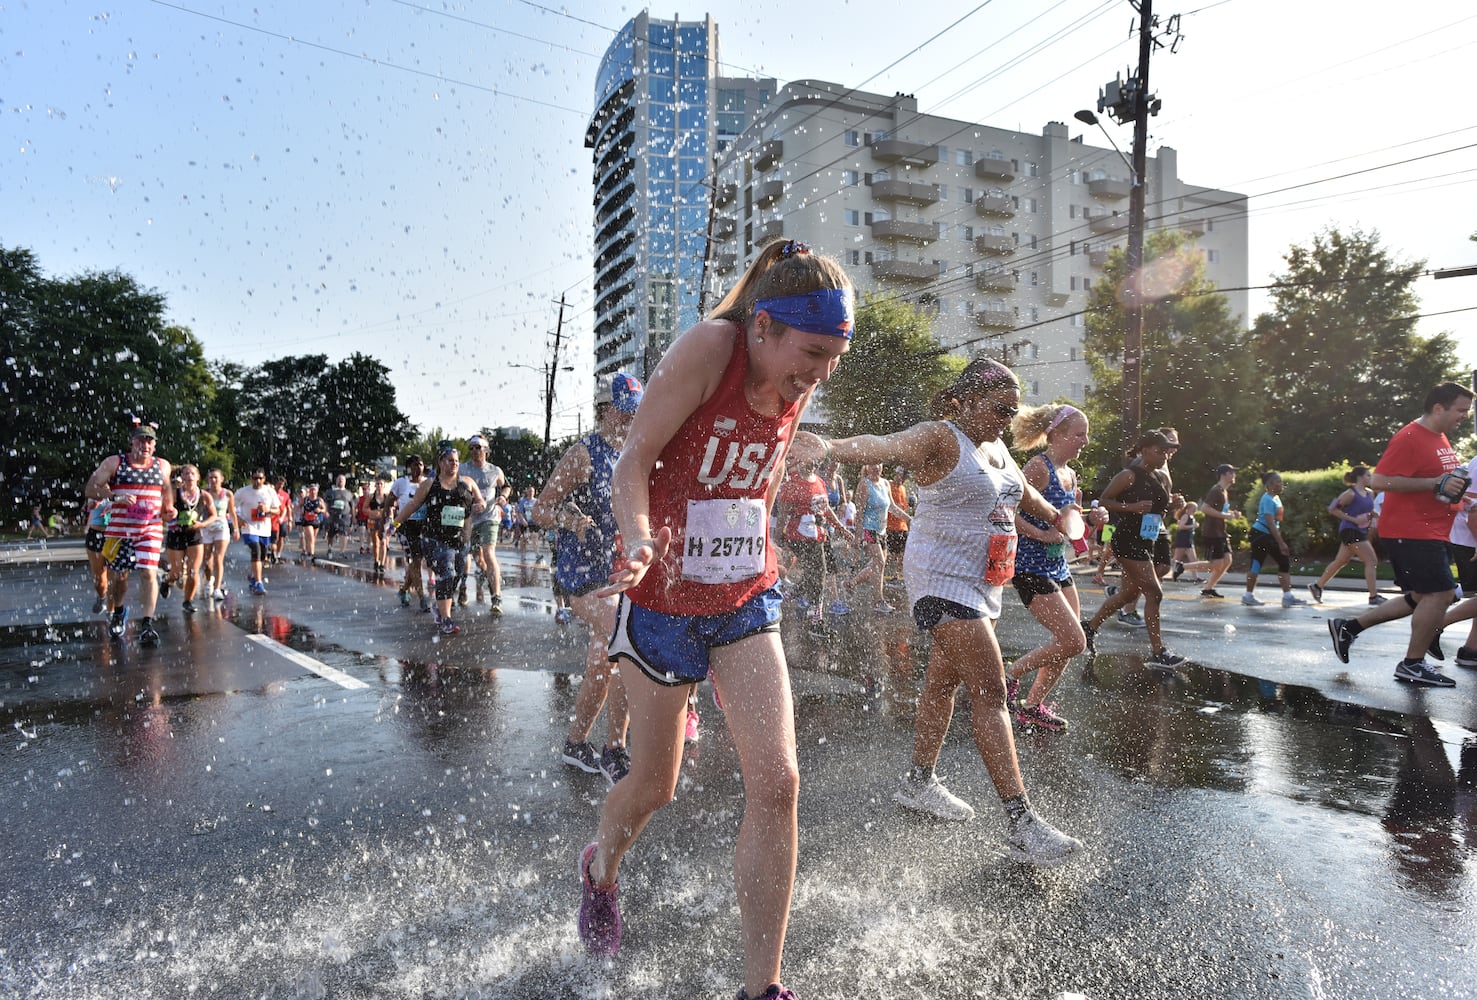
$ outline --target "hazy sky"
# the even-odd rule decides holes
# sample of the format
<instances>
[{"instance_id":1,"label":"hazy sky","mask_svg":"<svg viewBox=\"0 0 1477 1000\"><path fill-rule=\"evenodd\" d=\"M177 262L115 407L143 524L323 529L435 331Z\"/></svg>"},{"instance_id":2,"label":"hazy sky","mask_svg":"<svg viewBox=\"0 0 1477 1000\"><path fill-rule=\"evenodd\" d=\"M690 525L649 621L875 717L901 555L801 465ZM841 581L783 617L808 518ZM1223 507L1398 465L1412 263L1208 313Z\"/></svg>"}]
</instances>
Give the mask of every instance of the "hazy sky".
<instances>
[{"instance_id":1,"label":"hazy sky","mask_svg":"<svg viewBox=\"0 0 1477 1000\"><path fill-rule=\"evenodd\" d=\"M118 268L167 295L171 320L191 327L211 357L251 364L286 354L369 352L391 367L402 407L417 424L463 434L488 423L543 427L542 376L561 292L567 295L568 372L557 383L556 437L590 414L591 166L583 141L599 53L639 6L581 2L557 9L518 0L178 0L0 0L0 244L32 248L49 275ZM1251 194L1251 283L1266 283L1289 246L1328 226L1376 228L1399 256L1445 267L1476 263L1477 118L1466 107L1477 46L1477 10L1468 2L1191 0L1177 7L1157 0L1160 18L1181 12L1182 42L1155 57L1150 83L1165 105L1151 127L1151 144L1176 147L1184 180ZM1039 134L1045 124L1093 106L1099 86L1137 59L1128 0L996 0L984 3L726 1L656 14L717 19L725 73L829 80L881 93L916 93L922 111ZM1477 304L1477 278L1418 282L1424 313ZM1457 333L1466 362L1477 361L1477 310L1426 319L1422 330ZM1108 125L1126 150L1131 130Z\"/></svg>"}]
</instances>

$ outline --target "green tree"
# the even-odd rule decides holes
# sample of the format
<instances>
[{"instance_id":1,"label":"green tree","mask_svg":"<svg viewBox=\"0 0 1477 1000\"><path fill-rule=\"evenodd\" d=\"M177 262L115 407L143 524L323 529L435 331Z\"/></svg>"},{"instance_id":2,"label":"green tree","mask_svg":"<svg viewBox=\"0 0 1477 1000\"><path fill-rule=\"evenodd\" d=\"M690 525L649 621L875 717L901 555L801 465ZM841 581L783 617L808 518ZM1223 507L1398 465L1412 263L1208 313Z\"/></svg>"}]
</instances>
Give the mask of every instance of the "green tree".
<instances>
[{"instance_id":1,"label":"green tree","mask_svg":"<svg viewBox=\"0 0 1477 1000\"><path fill-rule=\"evenodd\" d=\"M1145 296L1142 343L1142 427L1174 426L1182 444L1173 464L1177 484L1183 482L1187 495L1208 487L1214 467L1224 462L1240 465L1250 454L1256 426L1256 383L1246 352L1245 336L1226 299L1205 276L1204 261L1185 233L1165 232L1151 234L1145 245L1145 264L1138 284ZM1127 320L1120 292L1128 286L1126 252L1115 248L1089 297L1084 351L1093 380L1085 404L1091 423L1092 441L1083 457L1083 483L1101 486L1121 468L1123 441L1121 418L1123 344Z\"/></svg>"},{"instance_id":2,"label":"green tree","mask_svg":"<svg viewBox=\"0 0 1477 1000\"><path fill-rule=\"evenodd\" d=\"M1426 339L1416 332L1418 301L1411 287L1424 268L1424 261L1399 262L1382 246L1377 232L1332 230L1320 231L1307 246L1293 246L1284 258L1288 269L1273 285L1271 311L1258 317L1253 330L1253 356L1266 384L1262 404L1267 431L1261 463L1270 468L1312 469L1347 461L1375 461L1393 432L1420 413L1422 398L1432 386L1451 377L1458 365L1453 338L1443 333Z\"/></svg>"},{"instance_id":3,"label":"green tree","mask_svg":"<svg viewBox=\"0 0 1477 1000\"><path fill-rule=\"evenodd\" d=\"M931 331L931 316L927 310L885 294L864 294L857 308L851 346L824 388L821 402L828 421L835 435L888 434L929 418L931 398L958 373L965 361L947 355Z\"/></svg>"},{"instance_id":4,"label":"green tree","mask_svg":"<svg viewBox=\"0 0 1477 1000\"><path fill-rule=\"evenodd\" d=\"M0 323L5 343L4 391L8 428L3 470L12 494L29 489L47 490L69 500L79 496L82 484L104 454L127 446L129 413L160 424L160 454L176 462L204 463L219 452L212 400L215 385L200 344L189 329L165 323L163 297L120 272L93 272L66 279L45 278L29 250L0 251Z\"/></svg>"},{"instance_id":5,"label":"green tree","mask_svg":"<svg viewBox=\"0 0 1477 1000\"><path fill-rule=\"evenodd\" d=\"M415 437L416 430L398 408L388 368L373 358L357 353L333 365L324 354L284 357L249 368L223 364L217 371L221 386L217 410L233 452L238 473L258 465L293 479L326 482L339 473L359 478L383 455L396 454Z\"/></svg>"}]
</instances>

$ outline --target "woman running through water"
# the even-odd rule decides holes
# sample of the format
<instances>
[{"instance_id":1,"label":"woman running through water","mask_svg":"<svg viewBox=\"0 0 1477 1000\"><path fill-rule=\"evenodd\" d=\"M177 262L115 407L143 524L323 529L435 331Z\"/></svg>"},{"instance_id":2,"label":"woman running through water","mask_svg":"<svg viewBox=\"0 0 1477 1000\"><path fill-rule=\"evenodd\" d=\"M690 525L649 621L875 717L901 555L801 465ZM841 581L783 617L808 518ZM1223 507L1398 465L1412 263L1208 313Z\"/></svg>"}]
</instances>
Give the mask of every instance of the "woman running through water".
<instances>
[{"instance_id":1,"label":"woman running through water","mask_svg":"<svg viewBox=\"0 0 1477 1000\"><path fill-rule=\"evenodd\" d=\"M1386 600L1378 594L1376 572L1378 558L1368 538L1370 524L1374 509L1374 495L1371 488L1372 472L1366 466L1358 465L1345 474L1344 481L1347 487L1327 508L1329 513L1339 521L1338 532L1340 547L1336 556L1315 582L1308 587L1314 602L1322 603L1324 587L1350 561L1357 559L1363 563L1369 606L1376 606Z\"/></svg>"},{"instance_id":2,"label":"woman running through water","mask_svg":"<svg viewBox=\"0 0 1477 1000\"><path fill-rule=\"evenodd\" d=\"M408 520L423 507L426 513L422 529L421 544L423 557L435 575L436 618L442 635L451 636L461 631L452 618L452 604L458 585L457 563L464 551L463 529L468 525L470 516L481 513L487 506L478 488L471 478L461 474L458 450L450 440L442 440L437 445L436 474L424 480L410 501L398 510L396 516ZM391 526L396 530L401 526L397 523Z\"/></svg>"},{"instance_id":3,"label":"woman running through water","mask_svg":"<svg viewBox=\"0 0 1477 1000\"><path fill-rule=\"evenodd\" d=\"M1100 625L1112 614L1144 597L1144 618L1152 651L1148 666L1170 670L1186 661L1184 657L1171 651L1163 644L1160 628L1160 609L1163 595L1155 562L1155 549L1164 517L1169 514L1173 489L1166 463L1172 443L1161 431L1152 430L1143 434L1137 445L1140 459L1117 473L1103 492L1098 505L1110 514L1114 528L1113 547L1122 569L1122 586L1102 604L1084 629L1090 650Z\"/></svg>"},{"instance_id":4,"label":"woman running through water","mask_svg":"<svg viewBox=\"0 0 1477 1000\"><path fill-rule=\"evenodd\" d=\"M1006 671L1007 701L1017 722L1052 731L1066 731L1068 724L1046 700L1071 659L1086 649L1086 639L1080 621L1080 602L1066 558L1067 538L1059 529L1024 511L1016 512L1016 528L1019 540L1013 584L1022 603L1051 634L1049 641L1016 660ZM1066 463L1078 457L1090 438L1087 415L1069 404L1051 404L1022 411L1010 424L1016 448L1027 450L1046 446L1022 468L1026 481L1057 509L1080 504L1076 473ZM1033 670L1037 675L1025 698L1017 696L1021 680Z\"/></svg>"},{"instance_id":5,"label":"woman running through water","mask_svg":"<svg viewBox=\"0 0 1477 1000\"><path fill-rule=\"evenodd\" d=\"M1013 860L1044 866L1061 864L1083 849L1081 843L1042 820L1030 805L1020 772L1006 700L1006 674L995 632L1004 588L1013 575L1017 547L1016 512L1021 509L1055 529L1061 525L1064 511L1046 500L1023 476L1000 437L1019 411L1020 389L1013 371L984 356L975 358L932 403L936 419L887 436L864 435L831 442L824 450L848 463L897 463L907 466L919 491L904 557L903 574L917 627L931 632L933 643L918 704L913 762L894 797L903 806L947 820L964 821L974 817L974 808L945 789L935 771L961 683L971 699L974 740L1007 816L1007 850ZM809 440L797 443L795 460L803 459Z\"/></svg>"},{"instance_id":6,"label":"woman running through water","mask_svg":"<svg viewBox=\"0 0 1477 1000\"><path fill-rule=\"evenodd\" d=\"M742 998L794 998L779 982L796 865L798 776L793 705L779 626L781 600L768 524L789 444L816 386L829 378L849 344L853 315L853 290L841 266L792 241L766 246L713 314L680 336L654 371L613 476L613 504L626 551L603 594L620 594L610 656L621 661L632 722L631 771L606 798L596 839L578 859L583 898L578 922L580 937L594 955L615 955L623 928L617 901L618 866L655 813L673 798L682 757L689 691L712 672L737 752L746 797L733 866L744 954Z\"/></svg>"},{"instance_id":7,"label":"woman running through water","mask_svg":"<svg viewBox=\"0 0 1477 1000\"><path fill-rule=\"evenodd\" d=\"M848 582L847 589L856 594L864 583L868 585L873 601L874 612L891 615L896 609L885 600L884 590L887 555L885 524L889 515L909 519L911 515L892 501L891 484L882 477L880 463L871 463L862 466L855 495L859 497L857 518L860 524L859 540L861 549L868 559L868 565Z\"/></svg>"},{"instance_id":8,"label":"woman running through water","mask_svg":"<svg viewBox=\"0 0 1477 1000\"><path fill-rule=\"evenodd\" d=\"M629 772L629 755L626 749L627 718L624 685L608 654L608 642L615 623L615 599L595 594L606 586L618 554L618 530L611 504L611 478L627 432L643 396L641 382L626 373L602 376L595 405L597 429L580 440L562 455L543 490L530 507L526 535L534 535L539 526L553 526L558 532L554 579L570 601L574 615L589 627L585 673L562 754L562 761L589 773L603 772L613 785ZM605 748L599 751L588 738L603 705L607 715Z\"/></svg>"},{"instance_id":9,"label":"woman running through water","mask_svg":"<svg viewBox=\"0 0 1477 1000\"><path fill-rule=\"evenodd\" d=\"M179 468L180 485L175 489L175 517L166 526L165 549L169 564L168 573L160 589L160 597L167 597L171 587L177 582L182 586L182 610L189 615L195 613L194 597L200 584L204 547L204 529L213 524L217 515L214 499L199 487L199 471L193 464L185 464Z\"/></svg>"},{"instance_id":10,"label":"woman running through water","mask_svg":"<svg viewBox=\"0 0 1477 1000\"><path fill-rule=\"evenodd\" d=\"M224 472L214 467L208 474L205 492L211 499L217 516L202 531L201 537L204 548L203 588L207 597L213 600L224 600L226 593L224 582L224 563L226 551L231 541L239 539L239 529L233 492L225 487Z\"/></svg>"}]
</instances>

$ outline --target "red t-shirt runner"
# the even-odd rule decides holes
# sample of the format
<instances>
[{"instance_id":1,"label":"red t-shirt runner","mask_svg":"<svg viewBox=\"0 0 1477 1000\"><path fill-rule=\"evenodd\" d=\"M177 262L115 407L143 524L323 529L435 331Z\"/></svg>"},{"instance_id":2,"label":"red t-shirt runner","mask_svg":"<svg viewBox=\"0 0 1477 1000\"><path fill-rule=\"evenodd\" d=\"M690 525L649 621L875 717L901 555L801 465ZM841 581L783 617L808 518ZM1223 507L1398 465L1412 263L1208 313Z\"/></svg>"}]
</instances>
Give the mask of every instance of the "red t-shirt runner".
<instances>
[{"instance_id":1,"label":"red t-shirt runner","mask_svg":"<svg viewBox=\"0 0 1477 1000\"><path fill-rule=\"evenodd\" d=\"M1436 478L1457 468L1460 463L1446 436L1429 430L1414 420L1396 433L1378 462L1375 471L1386 477ZM1440 501L1431 490L1416 492L1387 491L1379 524L1379 534L1385 538L1443 540L1448 538L1458 506Z\"/></svg>"},{"instance_id":2,"label":"red t-shirt runner","mask_svg":"<svg viewBox=\"0 0 1477 1000\"><path fill-rule=\"evenodd\" d=\"M651 566L640 583L627 592L628 599L642 608L670 615L709 615L730 612L773 585L778 575L775 556L769 543L766 495L793 435L800 402L789 403L777 417L758 413L749 404L743 387L749 370L744 328L736 323L733 352L717 389L684 423L663 449L649 479L649 514L652 533L667 525L673 533L667 556Z\"/></svg>"},{"instance_id":3,"label":"red t-shirt runner","mask_svg":"<svg viewBox=\"0 0 1477 1000\"><path fill-rule=\"evenodd\" d=\"M822 516L829 503L825 484L817 477L808 477L802 473L787 478L781 487L778 497L779 502L785 505L789 515L784 530L784 536L787 541L825 541L828 536L822 521Z\"/></svg>"}]
</instances>

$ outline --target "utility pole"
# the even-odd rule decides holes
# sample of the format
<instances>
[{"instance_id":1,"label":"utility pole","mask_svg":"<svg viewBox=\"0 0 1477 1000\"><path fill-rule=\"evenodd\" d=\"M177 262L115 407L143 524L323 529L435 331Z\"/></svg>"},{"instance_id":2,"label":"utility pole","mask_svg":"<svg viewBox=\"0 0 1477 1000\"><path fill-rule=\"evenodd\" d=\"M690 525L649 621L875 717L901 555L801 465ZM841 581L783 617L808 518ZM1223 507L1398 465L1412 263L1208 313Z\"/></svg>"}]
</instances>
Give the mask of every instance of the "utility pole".
<instances>
[{"instance_id":1,"label":"utility pole","mask_svg":"<svg viewBox=\"0 0 1477 1000\"><path fill-rule=\"evenodd\" d=\"M566 304L565 295L561 294L559 302L559 310L554 340L552 357L546 369L545 402L546 418L543 450L545 472L551 471L549 460L551 453L552 416L554 407L555 380L559 367L559 357L562 335L562 324Z\"/></svg>"},{"instance_id":2,"label":"utility pole","mask_svg":"<svg viewBox=\"0 0 1477 1000\"><path fill-rule=\"evenodd\" d=\"M1131 0L1139 14L1139 58L1136 73L1125 80L1116 80L1100 91L1097 110L1109 112L1119 123L1133 122L1134 130L1131 159L1132 179L1126 258L1125 285L1122 292L1126 302L1126 327L1124 335L1121 419L1124 450L1137 444L1142 425L1143 317L1142 273L1144 260L1144 234L1146 223L1146 154L1148 118L1158 113L1162 103L1149 92L1149 74L1152 51L1164 44L1158 37L1160 27L1153 14L1151 0ZM1169 19L1165 34L1175 35L1175 49L1179 39L1179 14Z\"/></svg>"}]
</instances>

